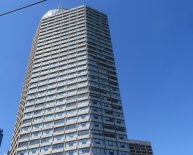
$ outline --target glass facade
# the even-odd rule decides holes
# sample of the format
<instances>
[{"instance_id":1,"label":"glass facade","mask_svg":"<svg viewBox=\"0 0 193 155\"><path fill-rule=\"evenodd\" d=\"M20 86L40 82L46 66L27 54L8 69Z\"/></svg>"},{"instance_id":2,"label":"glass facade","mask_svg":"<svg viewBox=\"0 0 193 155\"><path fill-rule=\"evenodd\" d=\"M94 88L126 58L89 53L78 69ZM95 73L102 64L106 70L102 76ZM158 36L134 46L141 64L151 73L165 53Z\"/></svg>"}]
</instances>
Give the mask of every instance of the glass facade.
<instances>
[{"instance_id":1,"label":"glass facade","mask_svg":"<svg viewBox=\"0 0 193 155\"><path fill-rule=\"evenodd\" d=\"M107 17L106 15L87 6L81 6L68 10L62 9L50 11L43 16L35 36L27 72L23 91L10 152L10 155L76 155L80 154L91 155L129 155L129 150L125 125L117 78L113 53Z\"/></svg>"}]
</instances>

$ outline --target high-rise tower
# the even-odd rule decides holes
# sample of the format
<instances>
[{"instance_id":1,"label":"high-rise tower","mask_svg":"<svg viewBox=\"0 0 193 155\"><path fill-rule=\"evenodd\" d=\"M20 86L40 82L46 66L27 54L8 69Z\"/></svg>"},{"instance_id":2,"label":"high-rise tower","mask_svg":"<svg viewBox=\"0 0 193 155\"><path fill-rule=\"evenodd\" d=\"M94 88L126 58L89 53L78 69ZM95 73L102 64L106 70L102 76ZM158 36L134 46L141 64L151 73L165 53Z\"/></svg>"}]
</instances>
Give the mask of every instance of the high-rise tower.
<instances>
[{"instance_id":1,"label":"high-rise tower","mask_svg":"<svg viewBox=\"0 0 193 155\"><path fill-rule=\"evenodd\" d=\"M10 155L26 155L30 154L39 155L76 155L80 154L91 155L128 155L129 153L127 137L118 84L111 41L107 17L106 15L87 6L80 6L72 9L55 9L47 12L42 18L34 39L33 45L29 62L25 81L20 105L17 117L15 130L10 151Z\"/></svg>"}]
</instances>

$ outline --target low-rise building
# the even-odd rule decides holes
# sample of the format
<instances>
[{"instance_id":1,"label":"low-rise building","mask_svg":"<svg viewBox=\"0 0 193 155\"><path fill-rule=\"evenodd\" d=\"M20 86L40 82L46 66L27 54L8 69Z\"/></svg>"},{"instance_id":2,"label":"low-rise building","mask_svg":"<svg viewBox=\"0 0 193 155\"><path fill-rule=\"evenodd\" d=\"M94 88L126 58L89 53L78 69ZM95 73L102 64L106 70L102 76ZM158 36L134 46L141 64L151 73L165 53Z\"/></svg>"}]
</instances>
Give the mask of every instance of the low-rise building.
<instances>
[{"instance_id":1,"label":"low-rise building","mask_svg":"<svg viewBox=\"0 0 193 155\"><path fill-rule=\"evenodd\" d=\"M146 141L133 140L129 140L128 143L129 143L130 155L153 155L153 152L152 147L150 142Z\"/></svg>"}]
</instances>

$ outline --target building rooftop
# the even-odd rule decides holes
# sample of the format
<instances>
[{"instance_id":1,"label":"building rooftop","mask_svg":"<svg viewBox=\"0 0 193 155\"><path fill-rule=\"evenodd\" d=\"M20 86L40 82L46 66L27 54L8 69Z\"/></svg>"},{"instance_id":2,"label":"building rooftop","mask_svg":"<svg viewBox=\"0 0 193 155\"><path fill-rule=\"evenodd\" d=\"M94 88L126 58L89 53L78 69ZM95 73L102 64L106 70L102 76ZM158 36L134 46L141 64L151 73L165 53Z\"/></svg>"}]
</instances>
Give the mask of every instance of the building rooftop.
<instances>
[{"instance_id":1,"label":"building rooftop","mask_svg":"<svg viewBox=\"0 0 193 155\"><path fill-rule=\"evenodd\" d=\"M42 19L49 17L50 17L64 11L68 9L61 8L57 8L59 9L53 9L48 11L43 15Z\"/></svg>"},{"instance_id":2,"label":"building rooftop","mask_svg":"<svg viewBox=\"0 0 193 155\"><path fill-rule=\"evenodd\" d=\"M150 145L152 144L148 141L134 140L129 139L128 141L129 143L133 143L143 145Z\"/></svg>"}]
</instances>

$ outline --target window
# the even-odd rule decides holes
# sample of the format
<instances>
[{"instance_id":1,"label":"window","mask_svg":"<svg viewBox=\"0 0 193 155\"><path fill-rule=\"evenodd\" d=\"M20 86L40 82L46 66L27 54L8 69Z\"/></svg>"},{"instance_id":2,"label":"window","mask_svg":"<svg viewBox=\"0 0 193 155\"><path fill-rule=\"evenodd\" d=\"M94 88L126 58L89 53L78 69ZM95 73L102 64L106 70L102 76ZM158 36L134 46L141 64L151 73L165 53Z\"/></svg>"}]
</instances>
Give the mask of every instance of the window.
<instances>
[{"instance_id":1,"label":"window","mask_svg":"<svg viewBox=\"0 0 193 155\"><path fill-rule=\"evenodd\" d=\"M56 120L54 123L55 125L60 124L64 124L65 120L66 119L59 119L61 120Z\"/></svg>"},{"instance_id":2,"label":"window","mask_svg":"<svg viewBox=\"0 0 193 155\"><path fill-rule=\"evenodd\" d=\"M56 113L55 116L57 117L61 117L65 116L65 112L58 112L60 113Z\"/></svg>"},{"instance_id":3,"label":"window","mask_svg":"<svg viewBox=\"0 0 193 155\"><path fill-rule=\"evenodd\" d=\"M36 99L37 102L42 101L46 98L45 97L41 97Z\"/></svg>"},{"instance_id":4,"label":"window","mask_svg":"<svg viewBox=\"0 0 193 155\"><path fill-rule=\"evenodd\" d=\"M92 130L92 132L91 130L92 134L102 136L103 134L103 132L98 130Z\"/></svg>"},{"instance_id":5,"label":"window","mask_svg":"<svg viewBox=\"0 0 193 155\"><path fill-rule=\"evenodd\" d=\"M40 139L36 139L38 140L31 140L29 145L33 145L38 144L40 143Z\"/></svg>"},{"instance_id":6,"label":"window","mask_svg":"<svg viewBox=\"0 0 193 155\"><path fill-rule=\"evenodd\" d=\"M114 155L114 152L113 151L109 151L109 155Z\"/></svg>"},{"instance_id":7,"label":"window","mask_svg":"<svg viewBox=\"0 0 193 155\"><path fill-rule=\"evenodd\" d=\"M110 155L117 155L117 152L112 150L107 150L107 154Z\"/></svg>"},{"instance_id":8,"label":"window","mask_svg":"<svg viewBox=\"0 0 193 155\"><path fill-rule=\"evenodd\" d=\"M34 106L29 106L25 108L26 111L30 111L34 109Z\"/></svg>"},{"instance_id":9,"label":"window","mask_svg":"<svg viewBox=\"0 0 193 155\"><path fill-rule=\"evenodd\" d=\"M50 142L52 141L52 137L46 137L48 138L43 138L41 141L41 143L45 143Z\"/></svg>"},{"instance_id":10,"label":"window","mask_svg":"<svg viewBox=\"0 0 193 155\"><path fill-rule=\"evenodd\" d=\"M19 143L19 147L18 145L19 148L22 147L28 146L28 142L29 144L28 140L27 142L23 142Z\"/></svg>"},{"instance_id":11,"label":"window","mask_svg":"<svg viewBox=\"0 0 193 155\"><path fill-rule=\"evenodd\" d=\"M38 110L34 112L34 115L40 115L45 111L41 110Z\"/></svg>"},{"instance_id":12,"label":"window","mask_svg":"<svg viewBox=\"0 0 193 155\"><path fill-rule=\"evenodd\" d=\"M80 120L89 118L89 115L87 114L83 115L78 116L79 121Z\"/></svg>"},{"instance_id":13,"label":"window","mask_svg":"<svg viewBox=\"0 0 193 155\"><path fill-rule=\"evenodd\" d=\"M63 140L64 140L65 136L63 135L56 135L58 136L54 136L54 141Z\"/></svg>"},{"instance_id":14,"label":"window","mask_svg":"<svg viewBox=\"0 0 193 155\"><path fill-rule=\"evenodd\" d=\"M35 102L35 99L31 99L33 100L29 100L28 99L27 104L31 104ZM37 100L38 102L38 99Z\"/></svg>"},{"instance_id":15,"label":"window","mask_svg":"<svg viewBox=\"0 0 193 155\"><path fill-rule=\"evenodd\" d=\"M45 112L50 112L54 111L55 108L49 108L45 109Z\"/></svg>"},{"instance_id":16,"label":"window","mask_svg":"<svg viewBox=\"0 0 193 155\"><path fill-rule=\"evenodd\" d=\"M73 125L68 125L66 126L66 130L75 129L77 125L75 124L71 124Z\"/></svg>"},{"instance_id":17,"label":"window","mask_svg":"<svg viewBox=\"0 0 193 155\"><path fill-rule=\"evenodd\" d=\"M99 127L99 123L94 123L95 128L96 127Z\"/></svg>"},{"instance_id":18,"label":"window","mask_svg":"<svg viewBox=\"0 0 193 155\"><path fill-rule=\"evenodd\" d=\"M73 107L77 105L77 103L70 103L65 106L68 108Z\"/></svg>"},{"instance_id":19,"label":"window","mask_svg":"<svg viewBox=\"0 0 193 155\"><path fill-rule=\"evenodd\" d=\"M35 108L40 108L44 107L44 103L39 104L35 105Z\"/></svg>"},{"instance_id":20,"label":"window","mask_svg":"<svg viewBox=\"0 0 193 155\"><path fill-rule=\"evenodd\" d=\"M31 130L31 126L26 126L28 127L24 127L23 126L22 131L27 131Z\"/></svg>"},{"instance_id":21,"label":"window","mask_svg":"<svg viewBox=\"0 0 193 155\"><path fill-rule=\"evenodd\" d=\"M51 101L44 104L47 106L51 106L55 104L55 101Z\"/></svg>"},{"instance_id":22,"label":"window","mask_svg":"<svg viewBox=\"0 0 193 155\"><path fill-rule=\"evenodd\" d=\"M66 134L66 138L72 138L77 137L77 132L72 132L74 133L70 133Z\"/></svg>"},{"instance_id":23,"label":"window","mask_svg":"<svg viewBox=\"0 0 193 155\"><path fill-rule=\"evenodd\" d=\"M122 135L118 135L118 138L124 140L122 139L126 139L126 136Z\"/></svg>"},{"instance_id":24,"label":"window","mask_svg":"<svg viewBox=\"0 0 193 155\"><path fill-rule=\"evenodd\" d=\"M54 122L46 122L45 124L44 122L44 127L47 127L55 125L54 124Z\"/></svg>"},{"instance_id":25,"label":"window","mask_svg":"<svg viewBox=\"0 0 193 155\"><path fill-rule=\"evenodd\" d=\"M34 126L33 124L33 129L37 129L42 127L42 124L35 124Z\"/></svg>"},{"instance_id":26,"label":"window","mask_svg":"<svg viewBox=\"0 0 193 155\"><path fill-rule=\"evenodd\" d=\"M127 152L121 152L123 151L119 152L119 155L129 155L129 153Z\"/></svg>"},{"instance_id":27,"label":"window","mask_svg":"<svg viewBox=\"0 0 193 155\"><path fill-rule=\"evenodd\" d=\"M94 100L91 102L96 105L98 104L98 102Z\"/></svg>"},{"instance_id":28,"label":"window","mask_svg":"<svg viewBox=\"0 0 193 155\"><path fill-rule=\"evenodd\" d=\"M80 154L89 153L90 152L90 148L82 148L80 149L79 149L78 153Z\"/></svg>"},{"instance_id":29,"label":"window","mask_svg":"<svg viewBox=\"0 0 193 155\"><path fill-rule=\"evenodd\" d=\"M93 108L94 113L95 112L98 112L98 108Z\"/></svg>"},{"instance_id":30,"label":"window","mask_svg":"<svg viewBox=\"0 0 193 155\"><path fill-rule=\"evenodd\" d=\"M124 143L120 143L120 147L123 148L124 148L128 147L128 145Z\"/></svg>"},{"instance_id":31,"label":"window","mask_svg":"<svg viewBox=\"0 0 193 155\"><path fill-rule=\"evenodd\" d=\"M28 151L26 150L21 150L23 151L18 151L17 155L28 155Z\"/></svg>"},{"instance_id":32,"label":"window","mask_svg":"<svg viewBox=\"0 0 193 155\"><path fill-rule=\"evenodd\" d=\"M53 150L52 149L51 145L47 146L43 146L41 149L41 152L49 151Z\"/></svg>"},{"instance_id":33,"label":"window","mask_svg":"<svg viewBox=\"0 0 193 155\"><path fill-rule=\"evenodd\" d=\"M34 154L38 154L40 152L40 148L34 148L29 150L29 155Z\"/></svg>"},{"instance_id":34,"label":"window","mask_svg":"<svg viewBox=\"0 0 193 155\"><path fill-rule=\"evenodd\" d=\"M105 110L105 114L107 114L112 115L113 113L113 111Z\"/></svg>"},{"instance_id":35,"label":"window","mask_svg":"<svg viewBox=\"0 0 193 155\"><path fill-rule=\"evenodd\" d=\"M67 147L74 147L72 146L77 145L77 141L69 141L71 142L66 142L65 145Z\"/></svg>"},{"instance_id":36,"label":"window","mask_svg":"<svg viewBox=\"0 0 193 155\"><path fill-rule=\"evenodd\" d=\"M79 123L78 126L79 127L86 127L90 126L90 123L88 122L81 122L83 123Z\"/></svg>"},{"instance_id":37,"label":"window","mask_svg":"<svg viewBox=\"0 0 193 155\"><path fill-rule=\"evenodd\" d=\"M99 119L99 116L97 115L93 115L94 119Z\"/></svg>"},{"instance_id":38,"label":"window","mask_svg":"<svg viewBox=\"0 0 193 155\"><path fill-rule=\"evenodd\" d=\"M77 113L77 112L76 108L75 110L69 110L65 113L68 115Z\"/></svg>"},{"instance_id":39,"label":"window","mask_svg":"<svg viewBox=\"0 0 193 155\"><path fill-rule=\"evenodd\" d=\"M89 101L87 100L82 100L84 101L79 101L78 104L80 106L88 105Z\"/></svg>"},{"instance_id":40,"label":"window","mask_svg":"<svg viewBox=\"0 0 193 155\"><path fill-rule=\"evenodd\" d=\"M83 131L79 131L78 134L80 136L84 135L88 135L89 134L89 130L81 130Z\"/></svg>"},{"instance_id":41,"label":"window","mask_svg":"<svg viewBox=\"0 0 193 155\"><path fill-rule=\"evenodd\" d=\"M33 137L40 136L41 134L41 132L39 131L35 131L37 132L34 132L30 135Z\"/></svg>"},{"instance_id":42,"label":"window","mask_svg":"<svg viewBox=\"0 0 193 155\"><path fill-rule=\"evenodd\" d=\"M61 106L57 106L56 109L57 110L64 110L65 109L65 105L59 105Z\"/></svg>"},{"instance_id":43,"label":"window","mask_svg":"<svg viewBox=\"0 0 193 155\"><path fill-rule=\"evenodd\" d=\"M94 139L95 144L102 144L103 142L103 140L99 139Z\"/></svg>"},{"instance_id":44,"label":"window","mask_svg":"<svg viewBox=\"0 0 193 155\"><path fill-rule=\"evenodd\" d=\"M38 117L34 118L34 122L38 122L42 121L43 117L41 116L42 117Z\"/></svg>"},{"instance_id":45,"label":"window","mask_svg":"<svg viewBox=\"0 0 193 155\"><path fill-rule=\"evenodd\" d=\"M119 120L117 120L118 125L119 124L123 124L123 121Z\"/></svg>"},{"instance_id":46,"label":"window","mask_svg":"<svg viewBox=\"0 0 193 155\"><path fill-rule=\"evenodd\" d=\"M101 155L105 154L105 150L101 148L92 148L92 152L97 154L101 154Z\"/></svg>"},{"instance_id":47,"label":"window","mask_svg":"<svg viewBox=\"0 0 193 155\"><path fill-rule=\"evenodd\" d=\"M20 136L20 140L21 139L29 138L30 136L30 134L24 134Z\"/></svg>"},{"instance_id":48,"label":"window","mask_svg":"<svg viewBox=\"0 0 193 155\"><path fill-rule=\"evenodd\" d=\"M122 117L124 116L120 113L116 113L114 114L118 117Z\"/></svg>"},{"instance_id":49,"label":"window","mask_svg":"<svg viewBox=\"0 0 193 155\"><path fill-rule=\"evenodd\" d=\"M54 133L59 132L60 132L64 131L64 127L59 127L54 129Z\"/></svg>"},{"instance_id":50,"label":"window","mask_svg":"<svg viewBox=\"0 0 193 155\"><path fill-rule=\"evenodd\" d=\"M81 145L90 144L91 140L89 139L82 139L80 140L79 141L79 145Z\"/></svg>"},{"instance_id":51,"label":"window","mask_svg":"<svg viewBox=\"0 0 193 155\"><path fill-rule=\"evenodd\" d=\"M60 143L58 144L53 144L52 148L53 150L56 149L64 148L64 143Z\"/></svg>"},{"instance_id":52,"label":"window","mask_svg":"<svg viewBox=\"0 0 193 155\"><path fill-rule=\"evenodd\" d=\"M52 155L64 155L64 152L60 152L58 153L52 153Z\"/></svg>"},{"instance_id":53,"label":"window","mask_svg":"<svg viewBox=\"0 0 193 155\"><path fill-rule=\"evenodd\" d=\"M77 150L73 150L69 151L67 151L66 150L65 155L78 155Z\"/></svg>"},{"instance_id":54,"label":"window","mask_svg":"<svg viewBox=\"0 0 193 155\"><path fill-rule=\"evenodd\" d=\"M115 146L116 145L115 142L111 141L108 141L108 146Z\"/></svg>"},{"instance_id":55,"label":"window","mask_svg":"<svg viewBox=\"0 0 193 155\"><path fill-rule=\"evenodd\" d=\"M72 117L66 118L66 122L70 122L78 120L77 119L76 115L75 117Z\"/></svg>"},{"instance_id":56,"label":"window","mask_svg":"<svg viewBox=\"0 0 193 155\"><path fill-rule=\"evenodd\" d=\"M104 117L105 121L112 122L114 122L114 119L109 117Z\"/></svg>"},{"instance_id":57,"label":"window","mask_svg":"<svg viewBox=\"0 0 193 155\"><path fill-rule=\"evenodd\" d=\"M44 116L44 119L53 119L54 118L54 114L52 114Z\"/></svg>"},{"instance_id":58,"label":"window","mask_svg":"<svg viewBox=\"0 0 193 155\"><path fill-rule=\"evenodd\" d=\"M114 133L106 132L103 134L107 137L115 138L116 136Z\"/></svg>"},{"instance_id":59,"label":"window","mask_svg":"<svg viewBox=\"0 0 193 155\"><path fill-rule=\"evenodd\" d=\"M43 135L51 134L53 131L52 129L47 129L49 130L44 130L43 133Z\"/></svg>"},{"instance_id":60,"label":"window","mask_svg":"<svg viewBox=\"0 0 193 155\"><path fill-rule=\"evenodd\" d=\"M33 112L28 112L30 113L26 113L25 112L24 117L31 117L33 114Z\"/></svg>"}]
</instances>

